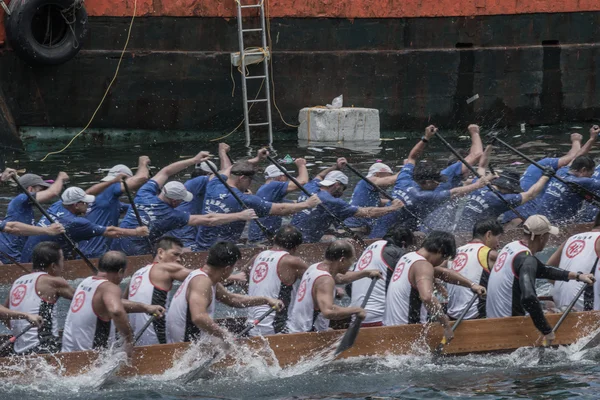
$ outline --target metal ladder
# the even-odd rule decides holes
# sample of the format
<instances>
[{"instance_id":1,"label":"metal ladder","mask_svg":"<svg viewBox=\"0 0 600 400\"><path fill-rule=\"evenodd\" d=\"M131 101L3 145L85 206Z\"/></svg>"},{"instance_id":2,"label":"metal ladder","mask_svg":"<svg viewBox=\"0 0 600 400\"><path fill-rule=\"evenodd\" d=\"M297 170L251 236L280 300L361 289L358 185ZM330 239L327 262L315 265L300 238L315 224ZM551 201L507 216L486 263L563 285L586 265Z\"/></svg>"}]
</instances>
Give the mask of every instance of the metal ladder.
<instances>
[{"instance_id":1,"label":"metal ladder","mask_svg":"<svg viewBox=\"0 0 600 400\"><path fill-rule=\"evenodd\" d=\"M243 0L235 0L237 8L238 35L240 50L240 59L241 77L244 107L244 120L246 140L246 147L249 147L251 139L250 132L251 127L268 126L269 144L271 147L273 140L270 89L269 66L270 50L267 43L267 38L264 7L264 0L251 0L261 2L254 4L242 4ZM256 51L245 52L246 48L244 42L244 34L252 32L261 32L262 40L262 48L266 52ZM260 28L256 28L244 29L242 21L242 11L249 9L259 9ZM264 56L261 62L263 65L263 75L246 75L246 57L257 55ZM265 95L261 98L260 94L254 99L248 99L247 80L253 80L256 79L264 79L264 87L261 91ZM267 122L261 121L251 122L249 119L249 108L262 104L266 105L266 112Z\"/></svg>"}]
</instances>

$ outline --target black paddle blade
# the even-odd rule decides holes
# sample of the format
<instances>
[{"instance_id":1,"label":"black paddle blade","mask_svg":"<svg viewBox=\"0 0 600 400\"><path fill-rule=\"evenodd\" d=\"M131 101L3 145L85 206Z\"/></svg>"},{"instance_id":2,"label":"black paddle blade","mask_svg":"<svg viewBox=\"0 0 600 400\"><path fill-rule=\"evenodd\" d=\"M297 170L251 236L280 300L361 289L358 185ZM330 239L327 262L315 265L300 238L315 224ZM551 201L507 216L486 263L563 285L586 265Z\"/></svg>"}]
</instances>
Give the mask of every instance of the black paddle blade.
<instances>
[{"instance_id":1,"label":"black paddle blade","mask_svg":"<svg viewBox=\"0 0 600 400\"><path fill-rule=\"evenodd\" d=\"M580 351L583 351L588 350L599 345L600 345L600 332L599 332L585 345L584 345Z\"/></svg>"},{"instance_id":2,"label":"black paddle blade","mask_svg":"<svg viewBox=\"0 0 600 400\"><path fill-rule=\"evenodd\" d=\"M334 354L336 356L353 346L359 331L361 323L362 323L362 319L356 318L352 324L347 330L339 345Z\"/></svg>"}]
</instances>

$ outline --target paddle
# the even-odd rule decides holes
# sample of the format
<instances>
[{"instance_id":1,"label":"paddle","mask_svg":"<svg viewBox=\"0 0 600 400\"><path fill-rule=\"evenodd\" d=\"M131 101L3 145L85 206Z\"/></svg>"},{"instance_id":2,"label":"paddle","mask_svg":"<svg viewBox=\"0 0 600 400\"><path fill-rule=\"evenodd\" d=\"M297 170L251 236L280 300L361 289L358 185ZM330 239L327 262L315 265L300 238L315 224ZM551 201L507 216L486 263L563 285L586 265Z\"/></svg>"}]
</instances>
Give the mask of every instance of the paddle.
<instances>
[{"instance_id":1,"label":"paddle","mask_svg":"<svg viewBox=\"0 0 600 400\"><path fill-rule=\"evenodd\" d=\"M384 190L377 186L372 181L359 171L349 164L346 164L346 167L355 174L370 185L372 187L377 190L381 194L389 200L393 202L394 198ZM424 225L431 230L433 230L425 224L424 221L411 211L406 208L406 203L403 202L405 207L403 208L411 217L415 219L420 223Z\"/></svg>"},{"instance_id":2,"label":"paddle","mask_svg":"<svg viewBox=\"0 0 600 400\"><path fill-rule=\"evenodd\" d=\"M0 347L0 354L1 354L8 348L13 344L14 344L16 340L26 333L35 326L32 323L26 327L20 332L16 335L11 337L3 343Z\"/></svg>"},{"instance_id":3,"label":"paddle","mask_svg":"<svg viewBox=\"0 0 600 400\"><path fill-rule=\"evenodd\" d=\"M552 177L565 185L574 192L581 196L585 200L597 207L600 207L600 196L575 182L570 182L559 176L555 175ZM497 137L497 135L492 135L493 141L496 141L505 147L512 152L521 157L531 164L543 171L547 169L541 165L528 156L523 153L505 142Z\"/></svg>"},{"instance_id":4,"label":"paddle","mask_svg":"<svg viewBox=\"0 0 600 400\"><path fill-rule=\"evenodd\" d=\"M454 323L451 328L452 332L454 332L462 322L467 313L471 308L478 297L478 295L474 294L464 310L461 313L458 318ZM434 357L438 357L441 356L445 346L445 345L449 344L445 335L437 346L434 351Z\"/></svg>"},{"instance_id":5,"label":"paddle","mask_svg":"<svg viewBox=\"0 0 600 400\"><path fill-rule=\"evenodd\" d=\"M135 336L134 341L134 345L138 342L141 337L148 327L158 318L156 314L152 314L151 319L150 317L142 327L140 331Z\"/></svg>"},{"instance_id":6,"label":"paddle","mask_svg":"<svg viewBox=\"0 0 600 400\"><path fill-rule=\"evenodd\" d=\"M17 185L22 192L26 194L30 202L35 205L42 214L51 223L55 222L47 212L33 196L21 184L16 176L12 175L11 177ZM95 275L98 271L97 269L66 233L62 233L61 235L86 264L93 272Z\"/></svg>"},{"instance_id":7,"label":"paddle","mask_svg":"<svg viewBox=\"0 0 600 400\"><path fill-rule=\"evenodd\" d=\"M443 138L439 132L435 132L436 137L453 153L455 157L460 160L462 164L466 166L477 178L481 179L481 177L474 167L469 164L450 144L450 143ZM490 183L485 186L493 193L518 217L524 221L526 219L501 195Z\"/></svg>"},{"instance_id":8,"label":"paddle","mask_svg":"<svg viewBox=\"0 0 600 400\"><path fill-rule=\"evenodd\" d=\"M552 329L551 334L556 332L568 315L578 300L584 292L586 289L588 285L584 284L573 299L572 300L566 309L563 313L558 321ZM545 337L542 343L543 347L547 347L549 344Z\"/></svg>"},{"instance_id":9,"label":"paddle","mask_svg":"<svg viewBox=\"0 0 600 400\"><path fill-rule=\"evenodd\" d=\"M226 188L242 208L249 209L249 208L237 194L233 190L227 183L225 179L221 176L215 167L208 162L205 164L210 168L213 173ZM268 239L268 240L272 241L274 234L271 232L257 219L252 222L255 222Z\"/></svg>"},{"instance_id":10,"label":"paddle","mask_svg":"<svg viewBox=\"0 0 600 400\"><path fill-rule=\"evenodd\" d=\"M359 332L360 327L362 323L363 319L357 316L346 331L343 337L334 354L335 357L344 351L352 347L354 343ZM365 308L375 286L377 282L377 278L372 278L372 281L366 293L360 308Z\"/></svg>"},{"instance_id":11,"label":"paddle","mask_svg":"<svg viewBox=\"0 0 600 400\"><path fill-rule=\"evenodd\" d=\"M238 338L244 337L247 333L255 327L269 315L274 311L276 310L276 307L271 307L269 310L262 314L259 318L254 320L251 325L247 326L244 330L237 335Z\"/></svg>"},{"instance_id":12,"label":"paddle","mask_svg":"<svg viewBox=\"0 0 600 400\"><path fill-rule=\"evenodd\" d=\"M126 177L122 177L122 183L124 186L126 194L129 200L131 206L134 213L139 226L141 227L145 226L138 211L137 207L135 204L133 196L132 196L128 186L126 182ZM146 237L151 252L153 247L149 237Z\"/></svg>"},{"instance_id":13,"label":"paddle","mask_svg":"<svg viewBox=\"0 0 600 400\"><path fill-rule=\"evenodd\" d=\"M322 207L334 220L338 225L356 240L362 245L360 246L366 247L366 245L362 238L355 232L350 229L342 220L323 204L322 203L317 206ZM273 164L295 185L308 197L312 196L293 176L274 159L269 155L267 155L267 159Z\"/></svg>"},{"instance_id":14,"label":"paddle","mask_svg":"<svg viewBox=\"0 0 600 400\"><path fill-rule=\"evenodd\" d=\"M13 257L6 253L2 251L0 251L0 254L6 258L13 264L17 266L27 273L31 273L31 271L26 268L18 261Z\"/></svg>"}]
</instances>

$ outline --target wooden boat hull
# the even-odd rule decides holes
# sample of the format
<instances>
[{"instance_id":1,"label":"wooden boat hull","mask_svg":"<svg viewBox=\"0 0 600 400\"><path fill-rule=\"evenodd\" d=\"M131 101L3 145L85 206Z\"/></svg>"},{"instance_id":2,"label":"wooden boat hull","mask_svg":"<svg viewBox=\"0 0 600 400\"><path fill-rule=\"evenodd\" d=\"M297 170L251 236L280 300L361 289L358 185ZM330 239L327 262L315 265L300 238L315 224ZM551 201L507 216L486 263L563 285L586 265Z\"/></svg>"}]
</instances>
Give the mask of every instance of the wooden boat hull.
<instances>
[{"instance_id":1,"label":"wooden boat hull","mask_svg":"<svg viewBox=\"0 0 600 400\"><path fill-rule=\"evenodd\" d=\"M301 257L309 264L322 261L324 253L329 243L313 243L301 245L297 254ZM89 277L92 273L90 269L82 260L70 260L65 262L63 275L67 280L71 280ZM551 237L548 246L558 246L571 235L591 230L591 224L580 224L562 228L559 236ZM12 264L0 266L0 284L10 284L25 273L22 268ZM128 265L126 273L127 277L137 270L151 262L153 258L150 254L149 255L133 256L128 257ZM187 253L183 256L184 264L191 268L196 268L200 267L205 263L207 256L207 252L197 252L193 253ZM248 248L242 248L242 259L237 265L242 265L250 260L257 254L267 248L264 246ZM521 237L521 230L517 229L506 233L503 238L503 242L507 243ZM470 240L470 236L461 235L457 235L457 244L464 244ZM353 240L358 255L363 250L362 246ZM22 264L27 270L31 270L31 264ZM375 241L375 239L365 240L367 245ZM93 264L97 266L97 260L92 260Z\"/></svg>"},{"instance_id":2,"label":"wooden boat hull","mask_svg":"<svg viewBox=\"0 0 600 400\"><path fill-rule=\"evenodd\" d=\"M443 351L448 355L463 355L472 353L507 352L523 347L537 346L540 335L529 317L510 317L506 318L464 321L455 333L455 338ZM443 332L439 324L428 324L370 328L361 329L354 346L340 355L340 359L353 357L420 354L434 348L440 342ZM332 330L327 332L278 335L243 340L237 343L247 346L253 353L252 357L263 357L268 364L273 363L277 364L282 368L293 366L315 357L329 349L333 349L345 331L341 330L336 331ZM187 350L191 349L190 343L180 343L139 347L135 349L132 365L120 369L118 375L123 376L146 375L159 375L172 368ZM64 375L76 375L85 373L98 358L100 353L92 351L50 355L4 358L0 359L0 376L20 375L23 370L23 363L31 363L32 367L40 364L40 357ZM570 313L557 333L554 345L569 345L584 337L600 327L600 312ZM229 356L213 365L214 369L224 368L242 361ZM549 314L548 319L552 326L559 320L560 314ZM22 368L13 368L18 364Z\"/></svg>"}]
</instances>

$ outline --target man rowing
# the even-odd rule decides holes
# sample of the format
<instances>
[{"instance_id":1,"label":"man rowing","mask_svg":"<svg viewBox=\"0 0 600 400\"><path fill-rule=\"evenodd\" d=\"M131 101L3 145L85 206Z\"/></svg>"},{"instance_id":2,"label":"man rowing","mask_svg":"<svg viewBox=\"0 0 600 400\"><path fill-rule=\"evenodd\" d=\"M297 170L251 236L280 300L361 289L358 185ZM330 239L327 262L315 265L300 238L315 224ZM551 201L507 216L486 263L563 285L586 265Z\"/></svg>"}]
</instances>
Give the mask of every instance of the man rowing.
<instances>
[{"instance_id":1,"label":"man rowing","mask_svg":"<svg viewBox=\"0 0 600 400\"><path fill-rule=\"evenodd\" d=\"M586 232L574 235L567 239L553 254L548 260L547 265L557 267L565 271L595 275L598 268L598 256L600 252L600 214L598 214L591 231ZM558 281L554 283L553 298L556 308L563 309L567 307L585 283L571 280L569 281ZM585 311L594 310L595 288L596 284L588 286L573 308L577 311Z\"/></svg>"},{"instance_id":2,"label":"man rowing","mask_svg":"<svg viewBox=\"0 0 600 400\"><path fill-rule=\"evenodd\" d=\"M55 221L61 223L65 228L66 234L75 243L98 236L102 236L108 238L116 238L124 236L132 236L143 237L148 235L148 227L137 227L133 229L126 229L114 226L103 226L94 224L82 216L86 214L89 204L94 202L95 196L87 195L81 188L75 187L70 187L64 191L61 197L61 201L54 203L48 210L48 214L53 217ZM59 243L63 251L66 260L74 258L73 249L67 240L62 236L55 236L41 235L30 237L26 242L22 252L21 262L30 262L33 249L37 244L46 241L53 241ZM43 226L48 226L50 223L46 217L42 217L37 224Z\"/></svg>"},{"instance_id":3,"label":"man rowing","mask_svg":"<svg viewBox=\"0 0 600 400\"><path fill-rule=\"evenodd\" d=\"M473 236L471 241L457 249L457 254L448 264L449 268L479 285L487 288L490 272L493 267L498 255L498 249L500 237L504 232L502 225L495 219L488 219L476 223L473 229ZM463 287L452 285L448 288L448 316L452 319L457 319L467 307L473 295L471 291ZM486 298L479 297L464 316L465 319L486 318Z\"/></svg>"},{"instance_id":4,"label":"man rowing","mask_svg":"<svg viewBox=\"0 0 600 400\"><path fill-rule=\"evenodd\" d=\"M542 334L546 341L550 342L555 338L551 327L546 319L536 292L536 279L546 279L560 281L576 280L585 283L592 284L594 279L593 275L563 270L545 265L536 258L535 254L543 250L547 243L550 235L556 235L560 232L557 227L551 225L548 219L541 215L533 215L526 220L523 227L523 239L507 244L500 252L490 275L488 285L488 295L486 303L487 318L495 318L530 315L535 326Z\"/></svg>"},{"instance_id":5,"label":"man rowing","mask_svg":"<svg viewBox=\"0 0 600 400\"><path fill-rule=\"evenodd\" d=\"M86 190L86 194L95 196L95 200L90 205L85 217L92 223L103 226L118 226L120 215L128 209L129 205L121 203L120 198L125 192L125 185L126 184L130 191L136 191L148 180L150 159L146 156L141 156L138 160L138 168L135 176L127 166L120 164L113 166L108 172L107 176L103 178L101 183L95 185ZM89 258L98 258L107 252L110 247L110 239L103 236L96 236L79 244L82 252ZM122 180L125 176L126 180L124 185Z\"/></svg>"},{"instance_id":6,"label":"man rowing","mask_svg":"<svg viewBox=\"0 0 600 400\"><path fill-rule=\"evenodd\" d=\"M157 243L153 262L141 268L134 273L123 296L131 301L168 308L168 296L174 281L184 281L192 270L185 268L181 263L181 256L183 252L183 244L178 238L163 236ZM166 344L166 327L164 318L156 319L143 333L138 342L138 345ZM150 317L148 314L142 313L129 314L129 320L135 335L139 333Z\"/></svg>"},{"instance_id":7,"label":"man rowing","mask_svg":"<svg viewBox=\"0 0 600 400\"><path fill-rule=\"evenodd\" d=\"M236 163L231 167L230 174L226 182L229 187L243 202L248 207L254 210L259 217L272 216L284 216L293 214L314 207L321 202L317 196L312 196L308 201L299 203L274 203L264 200L258 196L245 193L250 187L256 173L255 165L260 161L264 160L268 154L267 149L261 149L255 159L248 161L241 161ZM227 187L216 178L208 184L203 214L210 215L222 215L243 210L242 205L236 200ZM206 250L218 241L222 240L236 242L240 239L245 226L245 222L235 222L216 227L203 226L198 230L196 251Z\"/></svg>"},{"instance_id":8,"label":"man rowing","mask_svg":"<svg viewBox=\"0 0 600 400\"><path fill-rule=\"evenodd\" d=\"M74 293L73 289L62 276L64 259L63 252L59 244L54 242L41 242L34 247L32 257L32 272L17 279L11 287L5 306L13 311L39 315L43 320L41 326L32 328L18 339L14 344L14 350L16 354L42 353L52 353L60 350L59 330L55 305L59 298L71 300ZM13 336L25 329L28 324L25 320L12 321Z\"/></svg>"},{"instance_id":9,"label":"man rowing","mask_svg":"<svg viewBox=\"0 0 600 400\"><path fill-rule=\"evenodd\" d=\"M32 174L25 174L18 179L19 183L40 203L47 203L51 201L56 197L60 196L64 183L69 178L66 173L60 172L55 181L51 184L43 180L40 176ZM11 200L8 206L4 222L17 222L33 226L35 223L35 219L33 205L26 193L20 193ZM18 260L21 258L21 252L28 238L21 236L17 236L6 231L0 232L0 261L3 263L13 263L9 257Z\"/></svg>"},{"instance_id":10,"label":"man rowing","mask_svg":"<svg viewBox=\"0 0 600 400\"><path fill-rule=\"evenodd\" d=\"M203 151L199 153L194 157L171 164L163 168L151 179L146 182L139 190L134 200L143 224L150 230L149 239L126 237L116 239L112 241L111 249L124 252L127 256L147 254L152 252L151 244L168 232L185 226L214 225L226 224L235 221L245 221L255 218L255 214L251 212L237 212L226 214L191 215L187 212L176 209L184 202L189 202L193 200L193 194L189 192L181 182L173 181L167 183L168 179L186 168L208 160L209 154ZM133 229L139 226L135 213L131 207L121 223L121 228Z\"/></svg>"},{"instance_id":11,"label":"man rowing","mask_svg":"<svg viewBox=\"0 0 600 400\"><path fill-rule=\"evenodd\" d=\"M163 307L156 305L149 305L122 299L119 285L123 278L127 264L127 259L124 254L116 251L109 251L100 258L98 265L98 273L83 280L76 289L65 322L62 344L62 352L73 352L107 348L110 343L111 329L111 324L114 323L116 331L123 340L123 349L130 359L133 351L134 336L126 313L142 313L155 314L161 318L165 311Z\"/></svg>"},{"instance_id":12,"label":"man rowing","mask_svg":"<svg viewBox=\"0 0 600 400\"><path fill-rule=\"evenodd\" d=\"M289 181L285 174L275 165L270 165L265 170L265 184L260 187L255 194L267 202L278 203L285 201L285 197L290 193L300 190L294 183ZM300 185L305 185L308 181L309 177L305 159L301 158L297 158L294 162L298 169L298 175L296 179ZM258 219L270 232L277 232L282 224L282 216L268 216ZM255 222L251 222L249 227L248 238L250 242L260 242L267 239L262 231Z\"/></svg>"},{"instance_id":13,"label":"man rowing","mask_svg":"<svg viewBox=\"0 0 600 400\"><path fill-rule=\"evenodd\" d=\"M210 248L206 262L201 268L192 271L184 281L174 295L166 316L167 336L168 343L187 342L199 339L206 334L222 339L228 345L228 331L220 326L213 320L217 300L229 306L239 308L263 305L280 309L283 305L280 300L262 296L248 296L228 292L222 284L231 274L237 261L241 258L241 252L235 244L227 242L219 241Z\"/></svg>"},{"instance_id":14,"label":"man rowing","mask_svg":"<svg viewBox=\"0 0 600 400\"><path fill-rule=\"evenodd\" d=\"M309 210L305 210L293 216L291 223L302 232L304 243L311 243L319 242L335 219L327 210L331 211L339 220L343 221L350 217L363 218L378 218L399 210L403 207L402 201L394 200L389 207L357 207L349 204L341 198L348 185L348 177L340 170L344 168L347 162L345 158L338 158L336 165L322 171L319 175L304 186L307 191L317 195L323 205Z\"/></svg>"}]
</instances>

